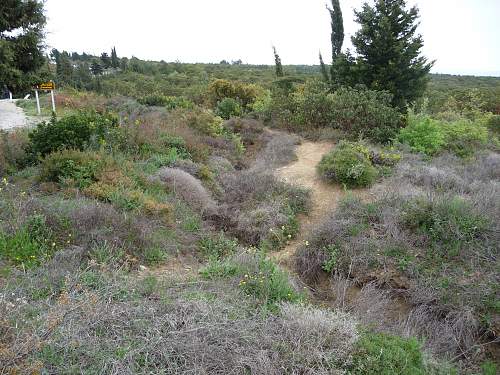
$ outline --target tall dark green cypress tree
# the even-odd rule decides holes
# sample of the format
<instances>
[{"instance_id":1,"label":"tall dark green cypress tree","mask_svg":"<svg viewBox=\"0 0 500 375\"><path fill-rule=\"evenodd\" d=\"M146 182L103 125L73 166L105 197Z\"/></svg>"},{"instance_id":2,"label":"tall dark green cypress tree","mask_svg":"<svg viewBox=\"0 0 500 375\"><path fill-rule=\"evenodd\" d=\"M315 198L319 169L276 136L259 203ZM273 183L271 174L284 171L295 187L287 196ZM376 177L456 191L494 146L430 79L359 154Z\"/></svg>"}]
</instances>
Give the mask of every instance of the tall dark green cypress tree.
<instances>
[{"instance_id":1,"label":"tall dark green cypress tree","mask_svg":"<svg viewBox=\"0 0 500 375\"><path fill-rule=\"evenodd\" d=\"M340 7L339 0L331 0L332 8L327 8L330 13L331 21L331 33L332 55L332 61L335 61L337 57L341 52L344 39L344 32L343 19L342 12Z\"/></svg>"},{"instance_id":2,"label":"tall dark green cypress tree","mask_svg":"<svg viewBox=\"0 0 500 375\"><path fill-rule=\"evenodd\" d=\"M116 52L116 48L114 46L111 51L111 66L114 68L118 68L120 65L120 61L118 57Z\"/></svg>"},{"instance_id":3,"label":"tall dark green cypress tree","mask_svg":"<svg viewBox=\"0 0 500 375\"><path fill-rule=\"evenodd\" d=\"M279 77L283 77L284 75L283 69L280 56L279 56L275 47L273 45L273 50L275 61L276 76L279 78Z\"/></svg>"},{"instance_id":4,"label":"tall dark green cypress tree","mask_svg":"<svg viewBox=\"0 0 500 375\"><path fill-rule=\"evenodd\" d=\"M420 54L424 39L416 33L418 22L418 8L414 6L407 10L405 0L376 0L374 6L365 3L360 11L355 11L355 21L360 24L361 28L352 38L352 42L356 49L357 55L357 69L359 76L358 80L369 88L377 90L387 90L393 94L393 105L404 111L409 103L413 102L424 93L428 80L428 74L433 64Z\"/></svg>"},{"instance_id":5,"label":"tall dark green cypress tree","mask_svg":"<svg viewBox=\"0 0 500 375\"><path fill-rule=\"evenodd\" d=\"M319 54L320 68L323 79L326 82L330 82L330 78L327 67L326 66L323 59L321 52Z\"/></svg>"}]
</instances>

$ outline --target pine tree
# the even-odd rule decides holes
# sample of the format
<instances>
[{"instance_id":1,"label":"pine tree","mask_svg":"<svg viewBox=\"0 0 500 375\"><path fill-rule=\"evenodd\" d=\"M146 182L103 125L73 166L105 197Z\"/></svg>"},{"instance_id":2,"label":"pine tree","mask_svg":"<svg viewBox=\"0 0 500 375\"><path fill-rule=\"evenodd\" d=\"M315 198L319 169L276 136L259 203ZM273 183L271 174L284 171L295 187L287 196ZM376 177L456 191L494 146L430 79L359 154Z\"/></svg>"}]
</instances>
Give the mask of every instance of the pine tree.
<instances>
[{"instance_id":1,"label":"pine tree","mask_svg":"<svg viewBox=\"0 0 500 375\"><path fill-rule=\"evenodd\" d=\"M65 50L59 56L59 57L56 61L56 67L57 77L59 82L66 83L71 83L73 74L73 66L70 60L69 55Z\"/></svg>"},{"instance_id":2,"label":"pine tree","mask_svg":"<svg viewBox=\"0 0 500 375\"><path fill-rule=\"evenodd\" d=\"M330 77L326 66L323 60L323 58L321 52L319 54L320 67L322 76L324 81L326 82L330 82Z\"/></svg>"},{"instance_id":3,"label":"pine tree","mask_svg":"<svg viewBox=\"0 0 500 375\"><path fill-rule=\"evenodd\" d=\"M111 51L111 66L114 68L118 68L120 65L120 61L118 57L116 52L116 48L114 46Z\"/></svg>"},{"instance_id":4,"label":"pine tree","mask_svg":"<svg viewBox=\"0 0 500 375\"><path fill-rule=\"evenodd\" d=\"M275 61L276 76L279 77L283 77L284 75L283 69L280 56L279 56L275 47L273 45L273 50Z\"/></svg>"},{"instance_id":5,"label":"pine tree","mask_svg":"<svg viewBox=\"0 0 500 375\"><path fill-rule=\"evenodd\" d=\"M418 23L418 8L414 6L407 11L405 0L376 0L374 6L365 3L361 11L355 11L355 21L360 24L361 28L352 38L352 42L356 49L357 55L357 65L360 82L372 89L379 90L387 90L393 94L393 104L404 111L409 103L413 102L424 93L428 79L428 74L433 64L424 57L420 55L423 42L421 35L416 34Z\"/></svg>"},{"instance_id":6,"label":"pine tree","mask_svg":"<svg viewBox=\"0 0 500 375\"><path fill-rule=\"evenodd\" d=\"M111 60L109 56L106 52L103 52L100 58L102 63L102 67L105 69L107 69L111 67Z\"/></svg>"},{"instance_id":7,"label":"pine tree","mask_svg":"<svg viewBox=\"0 0 500 375\"><path fill-rule=\"evenodd\" d=\"M34 84L49 77L42 77L41 69L45 64L43 49L44 34L43 30L46 20L43 9L44 2L40 0L1 0L0 5L0 82L8 87L10 91L15 93L24 91Z\"/></svg>"},{"instance_id":8,"label":"pine tree","mask_svg":"<svg viewBox=\"0 0 500 375\"><path fill-rule=\"evenodd\" d=\"M331 8L326 7L330 13L331 21L331 33L332 55L332 61L335 61L337 57L341 52L344 39L344 32L343 19L342 12L340 7L339 0L331 0L332 6Z\"/></svg>"},{"instance_id":9,"label":"pine tree","mask_svg":"<svg viewBox=\"0 0 500 375\"><path fill-rule=\"evenodd\" d=\"M91 71L94 76L98 76L102 74L103 70L103 68L100 63L96 60L94 60L91 65L90 68Z\"/></svg>"}]
</instances>

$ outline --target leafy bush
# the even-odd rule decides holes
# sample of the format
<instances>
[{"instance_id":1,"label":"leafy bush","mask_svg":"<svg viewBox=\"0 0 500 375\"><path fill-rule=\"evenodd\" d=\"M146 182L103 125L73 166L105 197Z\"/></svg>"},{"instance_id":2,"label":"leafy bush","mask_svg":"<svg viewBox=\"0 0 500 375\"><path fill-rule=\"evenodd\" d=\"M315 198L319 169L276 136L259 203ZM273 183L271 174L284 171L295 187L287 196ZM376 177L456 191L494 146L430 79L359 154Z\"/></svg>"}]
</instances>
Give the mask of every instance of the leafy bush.
<instances>
[{"instance_id":1,"label":"leafy bush","mask_svg":"<svg viewBox=\"0 0 500 375\"><path fill-rule=\"evenodd\" d=\"M386 143L397 136L401 123L400 113L391 106L391 95L385 92L348 88L341 88L333 93L328 93L328 89L324 84L312 81L308 83L292 96L296 107L295 121L302 126L315 127L331 127L345 132L354 138L365 137L377 142Z\"/></svg>"},{"instance_id":2,"label":"leafy bush","mask_svg":"<svg viewBox=\"0 0 500 375\"><path fill-rule=\"evenodd\" d=\"M368 156L369 154L368 150L358 143L345 142L341 142L334 150L324 156L318 166L318 170L321 175L329 180L344 184L349 187L359 187L370 186L375 180L377 176L377 171L373 166Z\"/></svg>"},{"instance_id":3,"label":"leafy bush","mask_svg":"<svg viewBox=\"0 0 500 375\"><path fill-rule=\"evenodd\" d=\"M445 137L445 148L460 157L466 157L470 156L478 149L484 147L488 140L488 128L479 122L472 122L469 120L462 120L454 122L441 124Z\"/></svg>"},{"instance_id":4,"label":"leafy bush","mask_svg":"<svg viewBox=\"0 0 500 375\"><path fill-rule=\"evenodd\" d=\"M152 94L139 98L138 101L141 104L149 106L161 106L165 107L170 110L178 108L183 108L190 109L195 105L191 101L183 97L172 96L168 96L156 93L157 94Z\"/></svg>"},{"instance_id":5,"label":"leafy bush","mask_svg":"<svg viewBox=\"0 0 500 375\"><path fill-rule=\"evenodd\" d=\"M33 156L44 156L52 152L67 149L71 149L82 150L89 146L93 143L97 145L104 141L112 129L118 127L118 119L114 116L110 114L101 114L94 111L82 112L64 117L58 120L55 116L48 122L42 122L29 134L30 142L29 150Z\"/></svg>"},{"instance_id":6,"label":"leafy bush","mask_svg":"<svg viewBox=\"0 0 500 375\"><path fill-rule=\"evenodd\" d=\"M93 183L97 181L97 175L104 165L105 161L100 155L93 152L87 152L75 150L65 150L49 154L42 162L39 176L41 181L63 183L74 185L80 188L84 188L89 186Z\"/></svg>"},{"instance_id":7,"label":"leafy bush","mask_svg":"<svg viewBox=\"0 0 500 375\"><path fill-rule=\"evenodd\" d=\"M7 132L0 129L0 176L5 174L14 172L17 168L21 167L25 164L27 156L26 153L26 149L29 143L28 134L26 129L17 129Z\"/></svg>"},{"instance_id":8,"label":"leafy bush","mask_svg":"<svg viewBox=\"0 0 500 375\"><path fill-rule=\"evenodd\" d=\"M406 205L403 215L403 219L406 226L412 229L417 230L428 237L434 245L439 244L443 250L453 256L457 254L461 247L475 240L489 229L489 221L484 217L475 211L471 205L466 201L458 197L452 199L447 198L438 200L416 199L412 200Z\"/></svg>"},{"instance_id":9,"label":"leafy bush","mask_svg":"<svg viewBox=\"0 0 500 375\"><path fill-rule=\"evenodd\" d=\"M401 142L408 144L411 147L412 151L424 153L428 155L433 155L442 150L446 142L444 133L438 122L427 117L410 115L408 118L408 125L400 131L398 138Z\"/></svg>"},{"instance_id":10,"label":"leafy bush","mask_svg":"<svg viewBox=\"0 0 500 375\"><path fill-rule=\"evenodd\" d=\"M460 119L453 121L444 122L432 119L427 116L409 114L408 119L408 126L400 131L398 140L409 145L414 152L421 152L430 155L434 155L445 149L448 150L461 157L466 157L472 155L474 151L482 147L487 143L488 137L488 130L486 126L479 121L474 122L464 119Z\"/></svg>"},{"instance_id":11,"label":"leafy bush","mask_svg":"<svg viewBox=\"0 0 500 375\"><path fill-rule=\"evenodd\" d=\"M217 137L222 135L224 131L223 124L223 120L221 117L214 115L212 111L204 110L198 111L191 111L186 114L187 118L187 122L188 126L199 131L200 132L205 135L208 135L213 137Z\"/></svg>"},{"instance_id":12,"label":"leafy bush","mask_svg":"<svg viewBox=\"0 0 500 375\"><path fill-rule=\"evenodd\" d=\"M231 118L231 117L235 117L240 116L242 112L240 104L235 99L231 98L225 98L218 102L217 107L215 111L216 115L220 116L222 118L227 120Z\"/></svg>"},{"instance_id":13,"label":"leafy bush","mask_svg":"<svg viewBox=\"0 0 500 375\"><path fill-rule=\"evenodd\" d=\"M500 136L500 115L491 115L488 119L487 124L486 124L489 130L494 134L498 136L499 134Z\"/></svg>"},{"instance_id":14,"label":"leafy bush","mask_svg":"<svg viewBox=\"0 0 500 375\"><path fill-rule=\"evenodd\" d=\"M262 93L262 88L252 84L246 84L239 82L235 82L222 79L218 79L211 83L208 88L208 97L210 102L214 106L225 98L231 98L237 100L245 110L251 106Z\"/></svg>"},{"instance_id":15,"label":"leafy bush","mask_svg":"<svg viewBox=\"0 0 500 375\"><path fill-rule=\"evenodd\" d=\"M362 375L369 375L374 374L389 375L410 374L414 375L427 374L423 359L423 355L421 346L415 338L403 338L384 334L372 333L362 335L357 344L357 349L353 358L353 364L351 370L353 374Z\"/></svg>"}]
</instances>

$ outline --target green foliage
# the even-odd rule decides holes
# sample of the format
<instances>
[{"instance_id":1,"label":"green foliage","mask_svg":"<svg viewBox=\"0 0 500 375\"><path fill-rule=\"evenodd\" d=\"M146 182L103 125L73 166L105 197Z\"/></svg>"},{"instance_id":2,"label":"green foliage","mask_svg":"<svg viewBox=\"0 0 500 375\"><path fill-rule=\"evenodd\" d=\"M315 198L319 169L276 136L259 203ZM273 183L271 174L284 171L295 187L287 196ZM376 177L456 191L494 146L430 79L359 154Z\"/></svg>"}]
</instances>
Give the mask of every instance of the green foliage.
<instances>
[{"instance_id":1,"label":"green foliage","mask_svg":"<svg viewBox=\"0 0 500 375\"><path fill-rule=\"evenodd\" d=\"M332 6L331 8L327 8L330 14L331 20L331 34L332 56L332 61L335 61L338 55L341 53L344 40L344 31L342 11L340 5L339 0L331 0Z\"/></svg>"},{"instance_id":2,"label":"green foliage","mask_svg":"<svg viewBox=\"0 0 500 375\"><path fill-rule=\"evenodd\" d=\"M85 188L97 181L97 175L106 162L100 155L93 152L86 152L75 150L65 150L53 153L44 158L41 164L40 177L40 181L63 183L81 188Z\"/></svg>"},{"instance_id":3,"label":"green foliage","mask_svg":"<svg viewBox=\"0 0 500 375\"><path fill-rule=\"evenodd\" d=\"M477 150L485 146L488 140L488 128L479 122L473 122L469 120L459 120L459 121L448 123L443 123L442 127L445 138L446 149L452 152L459 157L467 157L472 155Z\"/></svg>"},{"instance_id":4,"label":"green foliage","mask_svg":"<svg viewBox=\"0 0 500 375\"><path fill-rule=\"evenodd\" d=\"M213 114L212 111L206 110L201 110L197 111L193 111L187 114L188 127L189 126L201 132L202 134L211 136L216 137L223 135L224 131L223 122L222 118Z\"/></svg>"},{"instance_id":5,"label":"green foliage","mask_svg":"<svg viewBox=\"0 0 500 375\"><path fill-rule=\"evenodd\" d=\"M34 215L29 217L25 224L12 234L7 234L0 231L0 256L11 261L17 265L21 265L27 268L35 266L48 259L55 249L55 244L53 241L53 235L51 231L47 226L45 222L45 217L40 215Z\"/></svg>"},{"instance_id":6,"label":"green foliage","mask_svg":"<svg viewBox=\"0 0 500 375\"><path fill-rule=\"evenodd\" d=\"M5 85L16 94L21 94L42 79L48 78L49 72L39 72L45 62L43 41L45 36L43 31L46 21L43 7L45 2L37 0L12 0L3 3L0 7L0 78L1 86Z\"/></svg>"},{"instance_id":7,"label":"green foliage","mask_svg":"<svg viewBox=\"0 0 500 375\"><path fill-rule=\"evenodd\" d=\"M488 140L488 130L485 125L478 121L474 122L466 119L461 119L450 122L443 122L432 119L427 116L410 114L408 117L408 126L400 131L398 140L409 145L414 152L421 152L430 155L434 155L445 149L448 150L461 157L466 157L471 155L478 149L484 147Z\"/></svg>"},{"instance_id":8,"label":"green foliage","mask_svg":"<svg viewBox=\"0 0 500 375\"><path fill-rule=\"evenodd\" d=\"M330 245L325 247L324 252L328 255L328 259L323 263L322 268L324 271L329 273L333 271L335 268L337 264L339 252L339 248L335 245Z\"/></svg>"},{"instance_id":9,"label":"green foliage","mask_svg":"<svg viewBox=\"0 0 500 375\"><path fill-rule=\"evenodd\" d=\"M67 149L73 149L82 150L92 145L100 145L106 138L118 125L118 119L114 116L110 114L101 114L94 111L87 111L64 117L58 120L55 116L48 122L41 122L29 135L31 143L29 149L30 153L35 156L44 156L52 152Z\"/></svg>"},{"instance_id":10,"label":"green foliage","mask_svg":"<svg viewBox=\"0 0 500 375\"><path fill-rule=\"evenodd\" d=\"M161 106L165 107L170 110L178 108L184 108L186 109L193 108L194 104L189 100L183 97L167 96L162 94L156 93L139 98L138 101L141 104L149 106Z\"/></svg>"},{"instance_id":11,"label":"green foliage","mask_svg":"<svg viewBox=\"0 0 500 375\"><path fill-rule=\"evenodd\" d=\"M402 374L423 375L427 374L424 362L420 343L414 338L406 338L378 333L365 333L360 339L357 344L357 349L354 355L350 373L358 375L370 375L374 374L387 375L398 375Z\"/></svg>"},{"instance_id":12,"label":"green foliage","mask_svg":"<svg viewBox=\"0 0 500 375\"><path fill-rule=\"evenodd\" d=\"M242 110L239 102L232 98L223 98L217 105L215 112L216 115L222 118L227 120L232 117L236 117L242 115Z\"/></svg>"},{"instance_id":13,"label":"green foliage","mask_svg":"<svg viewBox=\"0 0 500 375\"><path fill-rule=\"evenodd\" d=\"M500 115L491 115L488 119L486 124L489 130L494 134L498 136L500 136Z\"/></svg>"},{"instance_id":14,"label":"green foliage","mask_svg":"<svg viewBox=\"0 0 500 375\"><path fill-rule=\"evenodd\" d=\"M212 82L208 87L208 98L211 104L215 106L221 101L226 98L231 98L237 100L241 105L244 110L248 110L262 92L262 88L252 84L246 84L239 82L235 82L219 79Z\"/></svg>"},{"instance_id":15,"label":"green foliage","mask_svg":"<svg viewBox=\"0 0 500 375\"><path fill-rule=\"evenodd\" d=\"M239 285L245 294L257 298L261 304L272 310L276 310L278 302L297 302L301 300L302 296L293 289L290 284L288 279L288 275L278 267L271 261L260 254L257 269L246 269L243 267L241 271L245 272L240 280Z\"/></svg>"},{"instance_id":16,"label":"green foliage","mask_svg":"<svg viewBox=\"0 0 500 375\"><path fill-rule=\"evenodd\" d=\"M231 255L236 251L239 243L235 240L227 238L224 234L224 232L220 232L217 236L212 237L208 236L200 240L199 246L203 254L210 260L220 260L225 258Z\"/></svg>"},{"instance_id":17,"label":"green foliage","mask_svg":"<svg viewBox=\"0 0 500 375\"><path fill-rule=\"evenodd\" d=\"M293 95L293 109L296 114L294 119L299 125L307 127L331 127L345 132L354 138L365 137L377 142L386 143L397 135L401 122L399 113L390 106L391 96L386 93L361 89L341 88L331 94L327 85L317 81L308 81L298 92Z\"/></svg>"},{"instance_id":18,"label":"green foliage","mask_svg":"<svg viewBox=\"0 0 500 375\"><path fill-rule=\"evenodd\" d=\"M349 187L359 187L370 186L375 180L377 176L377 171L373 166L368 156L369 152L366 148L358 143L347 142L343 141L332 151L324 156L318 166L318 171L321 175L329 180L343 184Z\"/></svg>"},{"instance_id":19,"label":"green foliage","mask_svg":"<svg viewBox=\"0 0 500 375\"><path fill-rule=\"evenodd\" d=\"M284 74L281 59L277 52L276 48L273 45L273 52L275 61L275 65L276 77L278 77L279 78L284 76Z\"/></svg>"},{"instance_id":20,"label":"green foliage","mask_svg":"<svg viewBox=\"0 0 500 375\"><path fill-rule=\"evenodd\" d=\"M416 116L410 115L408 119L408 124L405 128L401 129L398 139L402 142L408 144L414 152L421 152L429 155L433 155L441 151L445 144L445 135L442 128L439 126L438 122L427 117Z\"/></svg>"},{"instance_id":21,"label":"green foliage","mask_svg":"<svg viewBox=\"0 0 500 375\"><path fill-rule=\"evenodd\" d=\"M486 361L481 365L482 375L494 375L498 374L497 369L498 371L498 365L491 361Z\"/></svg>"},{"instance_id":22,"label":"green foliage","mask_svg":"<svg viewBox=\"0 0 500 375\"><path fill-rule=\"evenodd\" d=\"M470 203L458 197L450 199L429 200L425 199L415 199L410 201L404 209L403 216L403 221L408 228L415 230L427 236L435 247L444 250L444 255L457 255L459 251L464 245L472 243L488 230L490 223L485 217L475 211Z\"/></svg>"},{"instance_id":23,"label":"green foliage","mask_svg":"<svg viewBox=\"0 0 500 375\"><path fill-rule=\"evenodd\" d=\"M420 55L423 44L423 38L415 32L418 21L418 8L415 6L407 10L405 0L394 0L390 1L377 1L372 5L365 3L360 11L355 11L355 20L361 27L351 39L358 55L357 62L358 81L373 90L386 90L393 94L392 104L404 112L408 104L413 102L423 95L428 81L428 74L433 64L428 62L426 58Z\"/></svg>"}]
</instances>

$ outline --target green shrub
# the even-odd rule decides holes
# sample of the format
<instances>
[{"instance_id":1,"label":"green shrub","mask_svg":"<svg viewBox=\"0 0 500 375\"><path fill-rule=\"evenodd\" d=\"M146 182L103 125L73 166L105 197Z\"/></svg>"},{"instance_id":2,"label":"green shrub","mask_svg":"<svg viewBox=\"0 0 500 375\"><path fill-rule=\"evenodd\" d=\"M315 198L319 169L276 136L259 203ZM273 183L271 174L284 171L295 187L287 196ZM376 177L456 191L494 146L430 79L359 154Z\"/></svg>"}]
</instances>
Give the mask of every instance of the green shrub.
<instances>
[{"instance_id":1,"label":"green shrub","mask_svg":"<svg viewBox=\"0 0 500 375\"><path fill-rule=\"evenodd\" d=\"M445 148L460 157L467 157L472 155L477 150L485 146L488 140L488 128L479 122L472 122L469 120L461 120L455 122L447 123L443 123L442 127L445 137Z\"/></svg>"},{"instance_id":2,"label":"green shrub","mask_svg":"<svg viewBox=\"0 0 500 375\"><path fill-rule=\"evenodd\" d=\"M211 104L215 106L221 101L226 98L231 98L236 100L242 105L243 109L248 109L263 92L262 88L253 84L249 84L221 79L217 79L208 86L208 98Z\"/></svg>"},{"instance_id":3,"label":"green shrub","mask_svg":"<svg viewBox=\"0 0 500 375\"><path fill-rule=\"evenodd\" d=\"M231 117L235 117L240 116L242 112L240 104L235 99L231 98L225 98L218 102L217 107L215 111L216 115L220 116L222 118L227 120L231 118Z\"/></svg>"},{"instance_id":4,"label":"green shrub","mask_svg":"<svg viewBox=\"0 0 500 375\"><path fill-rule=\"evenodd\" d=\"M420 198L409 201L403 212L403 221L408 228L415 230L427 236L433 244L441 245L438 247L447 252L443 255L456 255L463 245L471 243L488 230L489 224L487 219L475 211L471 205L466 201L458 197L451 198L453 199L445 198L431 200Z\"/></svg>"},{"instance_id":5,"label":"green shrub","mask_svg":"<svg viewBox=\"0 0 500 375\"><path fill-rule=\"evenodd\" d=\"M211 136L216 137L223 135L224 131L223 123L223 119L221 117L214 115L212 111L206 110L200 110L196 111L191 111L186 114L188 126L201 132L202 134Z\"/></svg>"},{"instance_id":6,"label":"green shrub","mask_svg":"<svg viewBox=\"0 0 500 375\"><path fill-rule=\"evenodd\" d=\"M369 90L346 88L341 88L333 93L328 93L328 87L322 83L311 81L303 86L294 96L295 114L295 121L302 126L313 127L331 127L342 131L350 135L354 138L364 137L377 142L384 143L388 142L397 136L401 123L401 117L398 111L390 105L392 97L388 93Z\"/></svg>"},{"instance_id":7,"label":"green shrub","mask_svg":"<svg viewBox=\"0 0 500 375\"><path fill-rule=\"evenodd\" d=\"M488 119L486 123L487 126L490 131L494 134L498 136L500 135L500 115L491 115Z\"/></svg>"},{"instance_id":8,"label":"green shrub","mask_svg":"<svg viewBox=\"0 0 500 375\"><path fill-rule=\"evenodd\" d=\"M194 104L189 100L183 97L171 96L167 96L159 93L155 93L139 98L138 101L141 104L149 106L161 106L165 107L170 110L178 108L184 108L188 109L193 108Z\"/></svg>"},{"instance_id":9,"label":"green shrub","mask_svg":"<svg viewBox=\"0 0 500 375\"><path fill-rule=\"evenodd\" d=\"M343 184L349 187L361 187L370 186L375 180L377 176L377 171L373 166L369 158L369 151L363 146L358 143L345 142L341 142L334 150L324 156L318 166L318 170L321 175L329 180Z\"/></svg>"},{"instance_id":10,"label":"green shrub","mask_svg":"<svg viewBox=\"0 0 500 375\"><path fill-rule=\"evenodd\" d=\"M374 374L385 375L398 375L402 374L423 375L427 373L424 363L421 346L415 338L403 338L395 336L378 333L369 333L363 335L357 343L357 349L353 357L353 362L350 373L358 375L370 375Z\"/></svg>"},{"instance_id":11,"label":"green shrub","mask_svg":"<svg viewBox=\"0 0 500 375\"><path fill-rule=\"evenodd\" d=\"M87 152L75 150L64 150L58 152L52 153L42 160L39 178L41 181L63 183L76 186L80 188L85 188L97 181L97 175L104 165L105 161L100 155L93 152Z\"/></svg>"},{"instance_id":12,"label":"green shrub","mask_svg":"<svg viewBox=\"0 0 500 375\"><path fill-rule=\"evenodd\" d=\"M105 140L109 133L118 126L118 120L115 116L108 114L100 114L94 111L82 112L59 119L54 116L50 122L42 122L29 134L30 142L29 151L34 156L44 156L54 151L69 149L83 150L93 144L98 145Z\"/></svg>"},{"instance_id":13,"label":"green shrub","mask_svg":"<svg viewBox=\"0 0 500 375\"><path fill-rule=\"evenodd\" d=\"M444 132L437 121L433 120L428 117L416 116L410 114L408 117L408 125L400 131L398 139L401 142L409 145L414 152L421 152L432 156L442 150L446 142Z\"/></svg>"}]
</instances>

